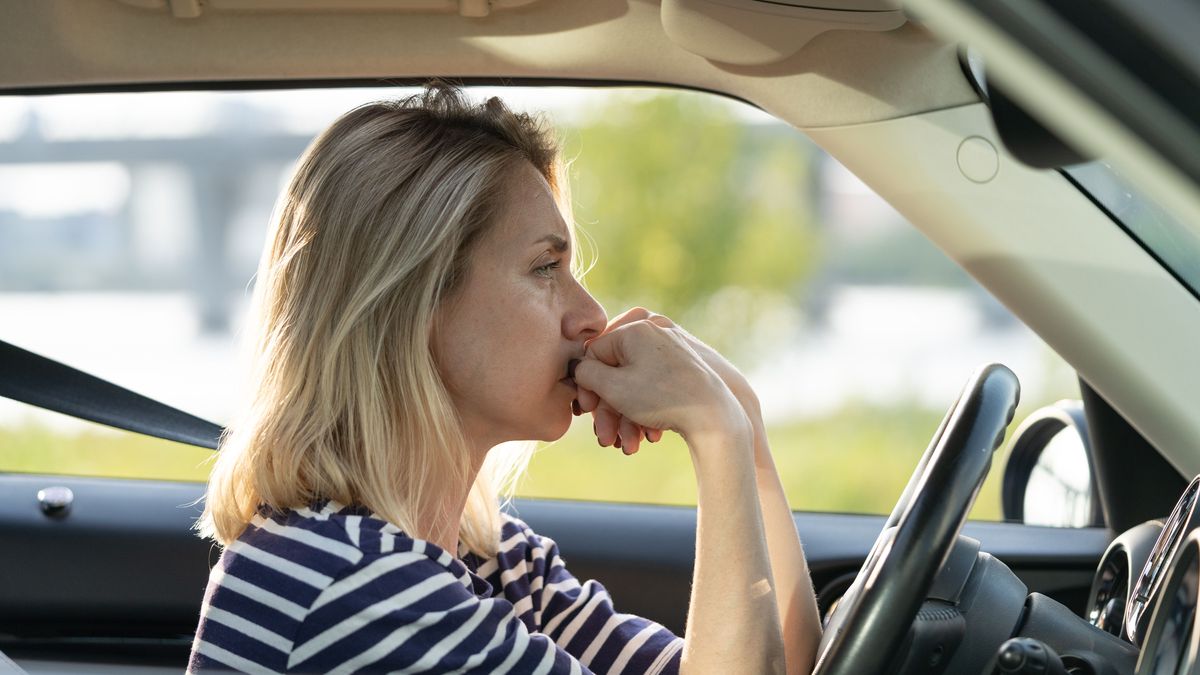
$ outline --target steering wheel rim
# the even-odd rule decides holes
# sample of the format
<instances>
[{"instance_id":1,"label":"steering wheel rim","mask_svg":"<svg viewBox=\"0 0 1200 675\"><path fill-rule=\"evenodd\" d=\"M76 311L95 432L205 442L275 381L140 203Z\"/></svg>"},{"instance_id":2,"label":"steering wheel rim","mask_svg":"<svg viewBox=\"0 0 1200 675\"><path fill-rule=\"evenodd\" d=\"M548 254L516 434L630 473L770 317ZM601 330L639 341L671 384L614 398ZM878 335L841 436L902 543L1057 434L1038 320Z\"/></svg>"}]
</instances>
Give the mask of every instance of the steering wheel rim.
<instances>
[{"instance_id":1,"label":"steering wheel rim","mask_svg":"<svg viewBox=\"0 0 1200 675\"><path fill-rule=\"evenodd\" d=\"M943 420L855 579L831 617L820 646L814 675L869 675L883 672L896 654L953 545L989 469L993 452L1000 446L1019 399L1019 384L1014 372L1001 364L989 364L976 370Z\"/></svg>"}]
</instances>

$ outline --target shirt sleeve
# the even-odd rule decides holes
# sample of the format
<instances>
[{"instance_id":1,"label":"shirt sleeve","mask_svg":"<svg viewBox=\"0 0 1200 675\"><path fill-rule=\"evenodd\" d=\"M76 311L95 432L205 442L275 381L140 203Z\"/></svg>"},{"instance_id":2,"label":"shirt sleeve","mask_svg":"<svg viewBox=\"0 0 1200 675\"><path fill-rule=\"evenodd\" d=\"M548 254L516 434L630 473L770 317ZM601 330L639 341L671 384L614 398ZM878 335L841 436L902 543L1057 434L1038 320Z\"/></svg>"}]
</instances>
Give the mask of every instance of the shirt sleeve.
<instances>
[{"instance_id":1,"label":"shirt sleeve","mask_svg":"<svg viewBox=\"0 0 1200 675\"><path fill-rule=\"evenodd\" d=\"M596 580L579 581L569 572L556 544L552 539L538 535L518 519L510 517L510 524L520 529L522 542L527 548L523 552L525 574L501 573L505 597L518 598L527 593L531 598L532 617L525 615L538 631L547 635L562 649L579 660L583 666L597 673L677 674L684 641L662 625L643 617L617 612L605 587Z\"/></svg>"},{"instance_id":2,"label":"shirt sleeve","mask_svg":"<svg viewBox=\"0 0 1200 675\"><path fill-rule=\"evenodd\" d=\"M327 587L313 603L297 633L288 661L288 672L347 673L365 671L500 673L537 673L543 675L586 675L591 672L546 636L530 631L515 615L513 605L502 597L480 598L472 592L468 578L456 575L449 566L420 551L398 551L369 557Z\"/></svg>"}]
</instances>

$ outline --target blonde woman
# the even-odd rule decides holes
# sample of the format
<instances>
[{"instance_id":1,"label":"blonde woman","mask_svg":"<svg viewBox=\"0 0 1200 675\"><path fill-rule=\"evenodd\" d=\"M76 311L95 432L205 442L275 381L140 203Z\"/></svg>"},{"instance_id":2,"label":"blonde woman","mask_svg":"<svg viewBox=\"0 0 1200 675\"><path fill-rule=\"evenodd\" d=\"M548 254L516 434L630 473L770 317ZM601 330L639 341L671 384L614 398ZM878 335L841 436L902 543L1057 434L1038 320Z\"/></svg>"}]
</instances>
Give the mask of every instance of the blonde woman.
<instances>
[{"instance_id":1,"label":"blonde woman","mask_svg":"<svg viewBox=\"0 0 1200 675\"><path fill-rule=\"evenodd\" d=\"M510 112L497 98L473 106L454 88L437 85L405 101L367 104L342 116L309 147L282 199L258 273L255 395L247 413L224 439L208 487L201 531L225 547L210 576L189 666L190 671L233 669L257 672L352 672L356 671L566 673L798 673L810 671L820 630L806 564L768 448L756 399L741 375L721 357L663 317L637 308L608 323L603 310L572 274L575 250L565 184L552 136L530 116ZM601 584L572 578L554 543L498 509L500 490L528 461L528 445L508 441L557 439L567 431L572 414L592 413L599 443L635 453L644 437L672 430L685 438L694 463L699 499L696 563L685 637L643 618L617 613Z\"/></svg>"}]
</instances>

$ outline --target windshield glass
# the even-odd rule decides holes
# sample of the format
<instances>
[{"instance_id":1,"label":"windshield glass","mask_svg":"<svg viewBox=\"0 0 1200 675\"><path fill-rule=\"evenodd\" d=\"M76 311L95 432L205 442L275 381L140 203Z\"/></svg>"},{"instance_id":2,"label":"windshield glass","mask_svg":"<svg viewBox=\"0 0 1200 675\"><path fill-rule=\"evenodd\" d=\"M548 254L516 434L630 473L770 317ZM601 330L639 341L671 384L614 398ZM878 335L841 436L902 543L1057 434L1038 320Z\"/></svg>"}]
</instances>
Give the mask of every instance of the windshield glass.
<instances>
[{"instance_id":1,"label":"windshield glass","mask_svg":"<svg viewBox=\"0 0 1200 675\"><path fill-rule=\"evenodd\" d=\"M1043 404L1079 396L1076 373L1036 335L871 189L798 130L746 104L700 92L645 88L488 88L469 89L475 101L496 94L519 110L547 113L571 162L571 195L586 286L611 317L640 304L676 319L743 371L759 399L775 462L792 507L807 510L887 514L946 410L976 366L995 361L1010 366L1022 381L1022 417ZM311 138L344 111L371 100L403 98L417 89L385 88L259 91L100 93L0 98L0 338L217 423L236 423L251 370L245 341L257 268L277 197ZM92 425L0 398L0 472L205 481L212 453ZM695 505L697 496L688 451L676 434L630 458L597 444L590 417L581 416L561 439L537 453L519 488L520 497ZM999 457L973 515L1000 518Z\"/></svg>"},{"instance_id":2,"label":"windshield glass","mask_svg":"<svg viewBox=\"0 0 1200 675\"><path fill-rule=\"evenodd\" d=\"M1106 161L1096 161L1065 168L1064 172L1113 217L1115 221L1145 248L1194 294L1200 296L1200 232L1180 221L1142 193Z\"/></svg>"}]
</instances>

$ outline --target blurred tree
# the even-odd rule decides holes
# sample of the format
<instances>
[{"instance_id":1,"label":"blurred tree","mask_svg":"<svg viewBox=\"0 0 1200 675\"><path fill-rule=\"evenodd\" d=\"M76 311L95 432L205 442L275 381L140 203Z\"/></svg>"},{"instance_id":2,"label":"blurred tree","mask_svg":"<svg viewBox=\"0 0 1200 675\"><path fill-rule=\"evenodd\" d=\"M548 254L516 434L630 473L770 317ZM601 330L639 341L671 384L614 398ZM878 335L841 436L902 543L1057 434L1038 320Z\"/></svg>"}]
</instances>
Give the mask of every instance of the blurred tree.
<instances>
[{"instance_id":1,"label":"blurred tree","mask_svg":"<svg viewBox=\"0 0 1200 675\"><path fill-rule=\"evenodd\" d=\"M811 147L798 132L780 123L763 124L739 118L732 101L693 92L632 92L614 96L566 133L566 155L572 159L572 186L577 222L594 243L596 263L584 279L611 314L639 304L673 317L729 355L747 362L769 346L754 336L769 326L777 332L798 318L799 294L816 258L807 185Z\"/></svg>"}]
</instances>

